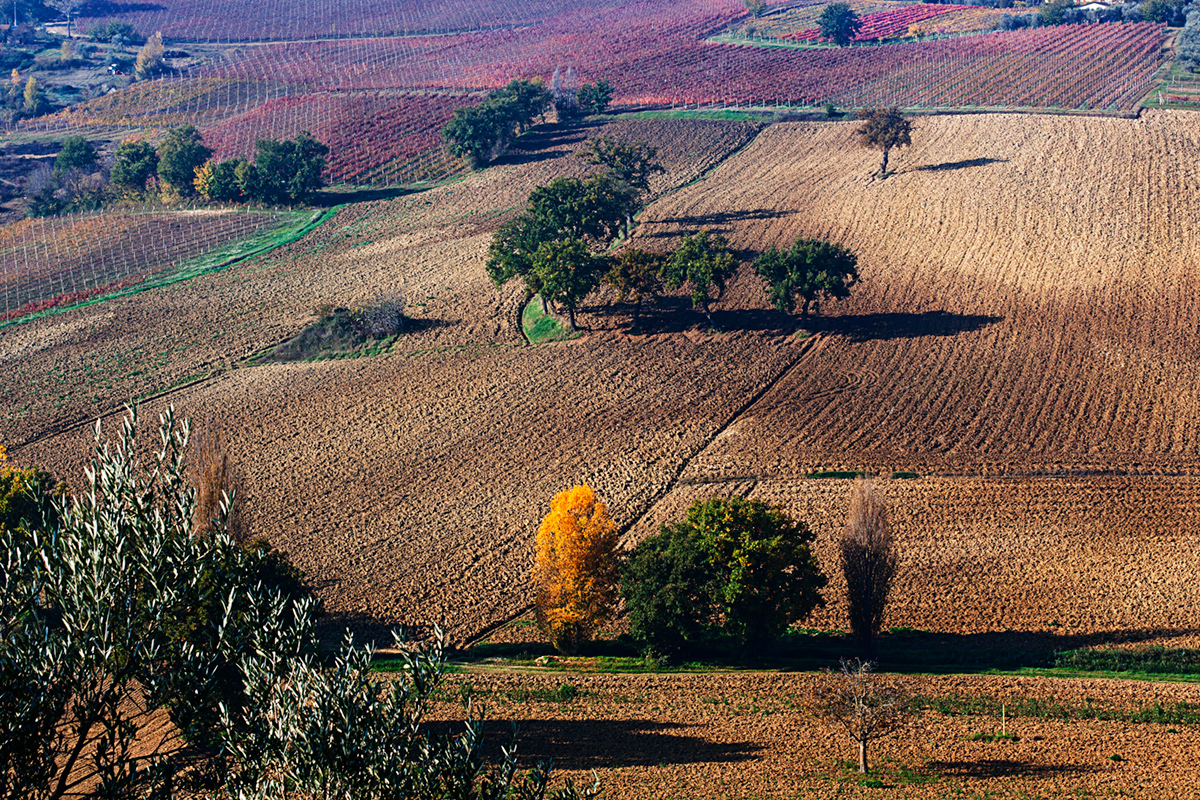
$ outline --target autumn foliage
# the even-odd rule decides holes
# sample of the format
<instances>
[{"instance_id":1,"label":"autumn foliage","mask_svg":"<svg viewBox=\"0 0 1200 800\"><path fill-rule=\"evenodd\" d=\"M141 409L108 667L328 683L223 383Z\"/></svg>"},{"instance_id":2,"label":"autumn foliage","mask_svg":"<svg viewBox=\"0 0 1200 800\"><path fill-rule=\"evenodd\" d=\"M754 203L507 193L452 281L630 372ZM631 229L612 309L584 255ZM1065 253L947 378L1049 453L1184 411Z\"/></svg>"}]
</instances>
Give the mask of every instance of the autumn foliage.
<instances>
[{"instance_id":1,"label":"autumn foliage","mask_svg":"<svg viewBox=\"0 0 1200 800\"><path fill-rule=\"evenodd\" d=\"M620 563L617 555L618 533L605 504L597 500L594 490L585 484L556 494L537 534L537 558L534 575L537 593L536 610L539 623L557 650L572 655L613 612L617 599L617 585Z\"/></svg>"}]
</instances>

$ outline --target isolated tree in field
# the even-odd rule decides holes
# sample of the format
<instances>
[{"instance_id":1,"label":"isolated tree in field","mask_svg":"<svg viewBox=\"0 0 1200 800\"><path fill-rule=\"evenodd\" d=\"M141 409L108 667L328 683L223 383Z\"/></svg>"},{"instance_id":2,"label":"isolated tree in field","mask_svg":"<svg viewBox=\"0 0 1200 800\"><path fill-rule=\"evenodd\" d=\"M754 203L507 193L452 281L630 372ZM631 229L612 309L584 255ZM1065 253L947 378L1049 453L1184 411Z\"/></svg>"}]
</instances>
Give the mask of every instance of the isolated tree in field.
<instances>
[{"instance_id":1,"label":"isolated tree in field","mask_svg":"<svg viewBox=\"0 0 1200 800\"><path fill-rule=\"evenodd\" d=\"M746 655L778 638L789 625L808 616L816 606L825 604L819 591L827 582L809 548L815 536L803 522L792 520L780 508L738 497L727 497L694 502L683 521L663 529L633 550L622 578L622 590L629 615L632 635L652 650L670 652L699 637L707 626L718 624Z\"/></svg>"},{"instance_id":2,"label":"isolated tree in field","mask_svg":"<svg viewBox=\"0 0 1200 800\"><path fill-rule=\"evenodd\" d=\"M591 486L579 485L556 495L537 533L537 553L534 577L537 619L557 650L573 656L615 610L620 566L617 530L604 503L598 501Z\"/></svg>"},{"instance_id":3,"label":"isolated tree in field","mask_svg":"<svg viewBox=\"0 0 1200 800\"><path fill-rule=\"evenodd\" d=\"M810 305L824 297L840 299L849 296L849 287L858 280L857 256L842 245L819 240L799 238L786 250L778 250L773 246L756 259L754 266L757 273L764 279L772 304L781 311L793 313L798 303L801 307L801 320L808 320Z\"/></svg>"},{"instance_id":4,"label":"isolated tree in field","mask_svg":"<svg viewBox=\"0 0 1200 800\"><path fill-rule=\"evenodd\" d=\"M821 37L832 41L839 46L846 46L850 44L861 29L861 22L856 14L846 2L835 2L825 6L818 18L817 23Z\"/></svg>"},{"instance_id":5,"label":"isolated tree in field","mask_svg":"<svg viewBox=\"0 0 1200 800\"><path fill-rule=\"evenodd\" d=\"M155 76L162 72L165 67L164 57L165 53L161 32L157 32L148 37L146 42L139 51L135 62L134 73L137 80L146 80Z\"/></svg>"},{"instance_id":6,"label":"isolated tree in field","mask_svg":"<svg viewBox=\"0 0 1200 800\"><path fill-rule=\"evenodd\" d=\"M211 157L212 151L204 145L200 131L193 125L187 124L168 131L158 150L159 161L157 168L160 178L180 195L191 195L195 192L194 182L196 169L201 166Z\"/></svg>"},{"instance_id":7,"label":"isolated tree in field","mask_svg":"<svg viewBox=\"0 0 1200 800\"><path fill-rule=\"evenodd\" d=\"M855 132L861 146L882 151L881 175L886 176L890 149L897 147L911 145L912 122L902 115L898 107L865 109L858 114L863 123Z\"/></svg>"},{"instance_id":8,"label":"isolated tree in field","mask_svg":"<svg viewBox=\"0 0 1200 800\"><path fill-rule=\"evenodd\" d=\"M627 249L611 260L610 268L602 280L617 293L620 302L634 302L632 326L637 328L642 304L646 301L654 302L661 296L664 286L661 274L665 258L662 254L636 249Z\"/></svg>"},{"instance_id":9,"label":"isolated tree in field","mask_svg":"<svg viewBox=\"0 0 1200 800\"><path fill-rule=\"evenodd\" d=\"M121 142L116 151L110 175L110 179L113 184L126 190L139 193L145 190L147 181L157 172L159 158L154 147L149 142L135 138L130 138Z\"/></svg>"},{"instance_id":10,"label":"isolated tree in field","mask_svg":"<svg viewBox=\"0 0 1200 800\"><path fill-rule=\"evenodd\" d=\"M727 240L719 234L710 236L706 229L694 235L685 235L680 245L667 259L663 269L663 275L668 289L674 289L685 284L690 284L693 307L702 311L712 327L716 327L709 310L709 293L713 286L718 290L717 300L723 293L727 282L737 269L737 260L729 249Z\"/></svg>"},{"instance_id":11,"label":"isolated tree in field","mask_svg":"<svg viewBox=\"0 0 1200 800\"><path fill-rule=\"evenodd\" d=\"M54 172L61 174L66 173L72 170L81 170L95 165L97 158L96 153L90 142L81 135L73 135L66 138L54 162Z\"/></svg>"},{"instance_id":12,"label":"isolated tree in field","mask_svg":"<svg viewBox=\"0 0 1200 800\"><path fill-rule=\"evenodd\" d=\"M899 562L897 547L890 527L886 500L873 482L860 478L854 482L848 516L839 542L840 562L846 585L846 597L851 630L866 655L872 654L875 637L881 627L887 602Z\"/></svg>"},{"instance_id":13,"label":"isolated tree in field","mask_svg":"<svg viewBox=\"0 0 1200 800\"><path fill-rule=\"evenodd\" d=\"M560 304L567 309L571 332L576 332L575 312L578 305L598 284L599 274L599 260L590 253L584 243L578 239L555 240L541 243L533 255L532 270L540 295L546 300Z\"/></svg>"},{"instance_id":14,"label":"isolated tree in field","mask_svg":"<svg viewBox=\"0 0 1200 800\"><path fill-rule=\"evenodd\" d=\"M872 663L856 659L852 661L842 660L839 671L826 670L814 687L808 701L809 710L815 715L844 730L858 745L858 767L861 774L868 773L868 744L872 741L887 736L903 724L909 712L911 698L903 687L874 673Z\"/></svg>"},{"instance_id":15,"label":"isolated tree in field","mask_svg":"<svg viewBox=\"0 0 1200 800\"><path fill-rule=\"evenodd\" d=\"M86 0L43 0L45 5L65 15L67 22L67 27L68 39L73 38L72 27L72 17L77 14L81 7L85 5Z\"/></svg>"}]
</instances>

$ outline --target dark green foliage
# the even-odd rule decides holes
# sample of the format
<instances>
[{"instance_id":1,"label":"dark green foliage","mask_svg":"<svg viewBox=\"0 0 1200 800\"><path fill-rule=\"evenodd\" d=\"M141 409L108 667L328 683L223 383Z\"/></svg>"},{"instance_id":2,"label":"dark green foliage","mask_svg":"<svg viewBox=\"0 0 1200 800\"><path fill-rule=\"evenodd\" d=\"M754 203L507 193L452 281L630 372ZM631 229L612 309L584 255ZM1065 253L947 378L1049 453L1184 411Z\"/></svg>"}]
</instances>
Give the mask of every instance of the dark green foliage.
<instances>
[{"instance_id":1,"label":"dark green foliage","mask_svg":"<svg viewBox=\"0 0 1200 800\"><path fill-rule=\"evenodd\" d=\"M243 198L243 184L238 177L240 168L244 179L246 174L245 159L230 159L219 162L209 162L203 167L197 178L197 189L206 200L218 202L235 202Z\"/></svg>"},{"instance_id":2,"label":"dark green foliage","mask_svg":"<svg viewBox=\"0 0 1200 800\"><path fill-rule=\"evenodd\" d=\"M665 173L665 168L656 161L657 149L644 141L628 142L607 136L588 138L586 149L576 155L588 163L605 167L610 177L643 193L649 191L649 180L653 175Z\"/></svg>"},{"instance_id":3,"label":"dark green foliage","mask_svg":"<svg viewBox=\"0 0 1200 800\"><path fill-rule=\"evenodd\" d=\"M303 203L325 184L322 179L328 147L315 139L305 130L292 141L280 141L272 139L265 139L257 141L253 179L247 178L241 190L248 197L268 204Z\"/></svg>"},{"instance_id":4,"label":"dark green foliage","mask_svg":"<svg viewBox=\"0 0 1200 800\"><path fill-rule=\"evenodd\" d=\"M864 477L864 473L860 471L850 471L825 470L813 472L807 475L808 478L815 479L851 479L860 477Z\"/></svg>"},{"instance_id":5,"label":"dark green foliage","mask_svg":"<svg viewBox=\"0 0 1200 800\"><path fill-rule=\"evenodd\" d=\"M685 235L680 245L668 258L663 269L663 276L669 289L674 289L685 284L690 284L693 307L702 310L711 325L715 327L709 308L709 293L714 286L718 291L718 299L723 292L727 282L736 270L738 263L728 246L727 240L719 234L710 236L706 229L694 235Z\"/></svg>"},{"instance_id":6,"label":"dark green foliage","mask_svg":"<svg viewBox=\"0 0 1200 800\"><path fill-rule=\"evenodd\" d=\"M514 277L524 277L528 294L541 293L540 276L534 272L534 255L545 242L576 240L599 247L605 245L617 235L625 218L636 205L636 196L634 190L613 180L604 174L584 181L574 178L557 178L546 186L536 188L531 194L526 212L501 227L493 237L485 266L490 278L498 287Z\"/></svg>"},{"instance_id":7,"label":"dark green foliage","mask_svg":"<svg viewBox=\"0 0 1200 800\"><path fill-rule=\"evenodd\" d=\"M80 135L73 135L66 138L61 149L54 162L54 171L58 173L64 173L74 169L84 170L95 165L97 158L96 153L90 142L84 137Z\"/></svg>"},{"instance_id":8,"label":"dark green foliage","mask_svg":"<svg viewBox=\"0 0 1200 800\"><path fill-rule=\"evenodd\" d=\"M1044 26L1058 25L1064 22L1068 10L1072 8L1075 4L1070 0L1053 0L1053 2L1042 4L1037 11L1039 23Z\"/></svg>"},{"instance_id":9,"label":"dark green foliage","mask_svg":"<svg viewBox=\"0 0 1200 800\"><path fill-rule=\"evenodd\" d=\"M547 301L561 304L566 307L572 333L576 330L575 311L579 302L598 285L600 259L593 257L583 242L578 239L557 239L540 243L532 258L532 273L541 296Z\"/></svg>"},{"instance_id":10,"label":"dark green foliage","mask_svg":"<svg viewBox=\"0 0 1200 800\"><path fill-rule=\"evenodd\" d=\"M861 29L861 22L856 14L846 2L836 2L828 5L824 8L817 21L821 37L832 41L839 46L848 46Z\"/></svg>"},{"instance_id":11,"label":"dark green foliage","mask_svg":"<svg viewBox=\"0 0 1200 800\"><path fill-rule=\"evenodd\" d=\"M146 183L157 171L159 160L157 152L149 142L138 139L126 139L117 147L110 177L112 184L127 190L141 193L145 189Z\"/></svg>"},{"instance_id":12,"label":"dark green foliage","mask_svg":"<svg viewBox=\"0 0 1200 800\"><path fill-rule=\"evenodd\" d=\"M475 169L482 168L507 148L513 138L526 130L536 118L542 116L549 106L550 94L539 81L514 80L505 86L490 93L481 104L458 109L451 120L443 127L441 133L451 155L467 159Z\"/></svg>"},{"instance_id":13,"label":"dark green foliage","mask_svg":"<svg viewBox=\"0 0 1200 800\"><path fill-rule=\"evenodd\" d=\"M19 529L43 529L57 524L58 516L55 504L65 496L66 488L51 474L36 466L22 469L5 463L3 459L3 449L0 447L0 529L15 531Z\"/></svg>"},{"instance_id":14,"label":"dark green foliage","mask_svg":"<svg viewBox=\"0 0 1200 800\"><path fill-rule=\"evenodd\" d=\"M581 85L576 96L578 108L583 115L590 115L601 114L607 109L613 94L611 85L605 80L601 80L593 84L589 83Z\"/></svg>"},{"instance_id":15,"label":"dark green foliage","mask_svg":"<svg viewBox=\"0 0 1200 800\"><path fill-rule=\"evenodd\" d=\"M93 27L89 32L89 38L95 42L120 42L138 45L142 44L145 40L130 24L116 20L109 20L106 25Z\"/></svg>"},{"instance_id":16,"label":"dark green foliage","mask_svg":"<svg viewBox=\"0 0 1200 800\"><path fill-rule=\"evenodd\" d=\"M195 194L194 180L196 168L200 167L211 157L212 151L203 144L201 132L193 125L188 124L169 130L158 149L158 175L180 195L189 196Z\"/></svg>"},{"instance_id":17,"label":"dark green foliage","mask_svg":"<svg viewBox=\"0 0 1200 800\"><path fill-rule=\"evenodd\" d=\"M633 326L637 326L639 313L643 302L647 300L653 302L659 298L664 287L662 276L662 269L665 257L660 254L637 249L627 249L611 261L609 270L603 279L604 283L616 291L620 300L624 302L632 300L635 304L633 316Z\"/></svg>"},{"instance_id":18,"label":"dark green foliage","mask_svg":"<svg viewBox=\"0 0 1200 800\"><path fill-rule=\"evenodd\" d=\"M888 108L863 109L857 117L864 122L855 132L861 146L882 151L882 164L880 174L886 177L890 148L911 145L912 122L902 115L898 107L893 106Z\"/></svg>"},{"instance_id":19,"label":"dark green foliage","mask_svg":"<svg viewBox=\"0 0 1200 800\"><path fill-rule=\"evenodd\" d=\"M757 272L766 282L769 297L776 308L789 313L794 312L798 301L802 304L801 319L807 319L811 303L822 298L840 299L849 296L849 287L858 280L857 256L842 245L819 240L799 238L784 252L773 247L759 256L754 265Z\"/></svg>"},{"instance_id":20,"label":"dark green foliage","mask_svg":"<svg viewBox=\"0 0 1200 800\"><path fill-rule=\"evenodd\" d=\"M694 502L684 519L642 543L631 554L621 584L630 618L632 635L653 651L676 652L685 644L694 643L708 626L717 626L745 652L767 645L780 637L791 623L804 619L816 606L825 604L819 590L827 583L809 547L815 535L801 522L790 520L780 508L736 496Z\"/></svg>"},{"instance_id":21,"label":"dark green foliage","mask_svg":"<svg viewBox=\"0 0 1200 800\"><path fill-rule=\"evenodd\" d=\"M1086 671L1111 672L1136 672L1152 674L1200 674L1200 649L1178 648L1166 648L1159 645L1134 649L1085 649L1065 651L1057 654L1054 667Z\"/></svg>"}]
</instances>

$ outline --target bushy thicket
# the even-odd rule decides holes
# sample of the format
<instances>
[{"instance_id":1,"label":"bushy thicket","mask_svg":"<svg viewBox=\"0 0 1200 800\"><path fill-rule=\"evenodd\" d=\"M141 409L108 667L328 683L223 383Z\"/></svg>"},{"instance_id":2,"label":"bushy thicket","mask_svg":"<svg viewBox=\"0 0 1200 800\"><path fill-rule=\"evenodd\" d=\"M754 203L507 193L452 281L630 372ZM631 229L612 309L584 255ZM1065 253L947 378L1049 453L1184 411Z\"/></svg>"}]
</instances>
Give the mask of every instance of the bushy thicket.
<instances>
[{"instance_id":1,"label":"bushy thicket","mask_svg":"<svg viewBox=\"0 0 1200 800\"><path fill-rule=\"evenodd\" d=\"M196 491L186 479L187 425L177 426L169 410L161 420L158 448L143 468L139 459L136 413L131 411L115 444L102 444L99 432L86 488L69 499L55 499L51 516L36 501L18 524L0 526L0 798L52 800L84 790L105 797L169 797L178 792L244 800L321 797L340 800L386 798L575 798L596 793L569 788L548 794L546 766L518 781L511 748L493 769L482 759L480 726L470 719L458 734L434 735L421 726L423 708L444 670L442 642L415 647L398 642L403 668L396 680L375 681L370 672L372 649L355 647L349 636L331 660L322 654L312 622L315 603L310 596L291 596L261 580L260 552L239 546L228 533L223 514L210 529L198 534L194 526ZM138 709L165 710L190 748L135 757ZM36 498L47 493L36 481L28 488Z\"/></svg>"},{"instance_id":2,"label":"bushy thicket","mask_svg":"<svg viewBox=\"0 0 1200 800\"><path fill-rule=\"evenodd\" d=\"M551 95L539 79L529 80L514 80L502 88L493 90L479 105L461 107L443 128L441 134L451 155L467 159L476 169L484 166L506 149L513 139L525 131L535 119L544 115L550 104Z\"/></svg>"}]
</instances>

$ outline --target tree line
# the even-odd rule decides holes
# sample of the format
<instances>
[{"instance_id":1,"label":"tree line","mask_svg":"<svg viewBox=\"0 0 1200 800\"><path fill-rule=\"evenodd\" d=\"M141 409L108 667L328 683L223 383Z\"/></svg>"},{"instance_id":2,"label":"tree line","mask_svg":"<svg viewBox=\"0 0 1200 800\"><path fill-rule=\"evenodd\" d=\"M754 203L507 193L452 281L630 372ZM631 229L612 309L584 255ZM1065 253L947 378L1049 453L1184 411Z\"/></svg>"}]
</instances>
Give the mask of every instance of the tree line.
<instances>
[{"instance_id":1,"label":"tree line","mask_svg":"<svg viewBox=\"0 0 1200 800\"><path fill-rule=\"evenodd\" d=\"M215 162L198 129L189 124L169 130L157 145L136 136L120 142L110 160L102 160L92 143L79 134L68 137L53 164L33 173L25 183L26 213L32 217L98 209L114 202L139 202L157 197L169 203L197 197L207 202L252 202L276 205L307 202L324 184L323 174L328 147L302 131L294 140L259 139L253 160L238 158Z\"/></svg>"},{"instance_id":2,"label":"tree line","mask_svg":"<svg viewBox=\"0 0 1200 800\"><path fill-rule=\"evenodd\" d=\"M537 118L543 120L552 106L561 122L592 114L602 113L611 101L612 89L606 80L574 87L574 72L569 70L565 73L556 72L550 88L545 87L540 79L511 81L506 86L492 91L479 104L461 107L443 128L441 134L451 155L467 159L474 168L482 168L499 156L515 138L525 132Z\"/></svg>"}]
</instances>

